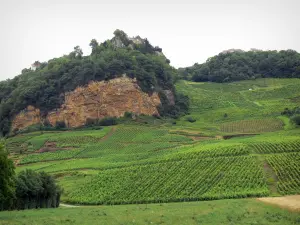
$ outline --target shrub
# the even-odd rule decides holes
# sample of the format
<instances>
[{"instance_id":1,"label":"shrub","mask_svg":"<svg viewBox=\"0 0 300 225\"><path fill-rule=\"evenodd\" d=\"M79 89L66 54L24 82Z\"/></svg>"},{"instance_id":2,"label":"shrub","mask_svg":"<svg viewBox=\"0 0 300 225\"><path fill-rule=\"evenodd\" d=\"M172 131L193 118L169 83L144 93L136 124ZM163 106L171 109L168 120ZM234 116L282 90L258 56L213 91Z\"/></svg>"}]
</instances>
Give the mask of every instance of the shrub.
<instances>
[{"instance_id":1,"label":"shrub","mask_svg":"<svg viewBox=\"0 0 300 225\"><path fill-rule=\"evenodd\" d=\"M55 125L56 129L58 129L66 128L66 125L64 121L57 121L56 123L56 127Z\"/></svg>"},{"instance_id":2,"label":"shrub","mask_svg":"<svg viewBox=\"0 0 300 225\"><path fill-rule=\"evenodd\" d=\"M132 112L125 112L124 115L125 118L132 118L133 116Z\"/></svg>"},{"instance_id":3,"label":"shrub","mask_svg":"<svg viewBox=\"0 0 300 225\"><path fill-rule=\"evenodd\" d=\"M98 119L88 118L87 117L85 125L88 126L93 126L98 124Z\"/></svg>"},{"instance_id":4,"label":"shrub","mask_svg":"<svg viewBox=\"0 0 300 225\"><path fill-rule=\"evenodd\" d=\"M296 115L292 117L291 116L291 120L294 124L299 125L300 125L300 115Z\"/></svg>"},{"instance_id":5,"label":"shrub","mask_svg":"<svg viewBox=\"0 0 300 225\"><path fill-rule=\"evenodd\" d=\"M191 117L187 117L186 120L192 123L196 122L196 119L195 119Z\"/></svg>"},{"instance_id":6,"label":"shrub","mask_svg":"<svg viewBox=\"0 0 300 225\"><path fill-rule=\"evenodd\" d=\"M107 126L116 125L117 123L117 119L114 117L109 117L105 118L99 121L99 125L102 126Z\"/></svg>"}]
</instances>

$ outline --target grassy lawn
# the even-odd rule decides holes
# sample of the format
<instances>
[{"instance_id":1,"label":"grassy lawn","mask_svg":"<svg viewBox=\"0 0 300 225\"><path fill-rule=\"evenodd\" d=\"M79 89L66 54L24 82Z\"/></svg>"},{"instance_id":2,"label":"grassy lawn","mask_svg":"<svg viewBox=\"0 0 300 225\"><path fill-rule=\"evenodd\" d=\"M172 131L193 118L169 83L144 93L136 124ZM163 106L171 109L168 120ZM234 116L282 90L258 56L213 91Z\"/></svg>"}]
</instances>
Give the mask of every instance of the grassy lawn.
<instances>
[{"instance_id":1,"label":"grassy lawn","mask_svg":"<svg viewBox=\"0 0 300 225\"><path fill-rule=\"evenodd\" d=\"M57 209L45 209L7 212L0 212L0 224L15 225L21 224L26 225L45 224L49 225L66 224L99 224L103 225L124 224L178 224L182 225L203 224L258 224L263 225L270 224L287 225L300 223L300 212L293 212L260 202L254 199L242 199L238 200L223 200L196 202L176 203L137 205L100 206L99 207L91 206L72 208L61 207Z\"/></svg>"}]
</instances>

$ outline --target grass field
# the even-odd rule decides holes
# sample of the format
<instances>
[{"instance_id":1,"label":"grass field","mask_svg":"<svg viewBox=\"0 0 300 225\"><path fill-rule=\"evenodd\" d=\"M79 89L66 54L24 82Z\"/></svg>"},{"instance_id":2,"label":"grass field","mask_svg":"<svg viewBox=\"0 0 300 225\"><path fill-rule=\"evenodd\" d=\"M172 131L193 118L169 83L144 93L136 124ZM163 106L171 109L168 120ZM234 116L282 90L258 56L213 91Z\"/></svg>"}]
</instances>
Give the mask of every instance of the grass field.
<instances>
[{"instance_id":1,"label":"grass field","mask_svg":"<svg viewBox=\"0 0 300 225\"><path fill-rule=\"evenodd\" d=\"M129 123L96 130L56 132L37 132L16 136L7 140L7 145L13 159L18 163L17 172L26 169L49 172L55 176L58 182L64 189L62 201L68 203L94 205L107 205L178 202L270 196L293 194L300 194L300 129L291 124L288 117L280 115L284 108L300 106L297 100L300 95L300 79L261 79L253 81L246 81L223 84L180 81L176 86L179 91L189 95L191 100L191 113L173 122L154 119L152 123ZM293 224L293 221L285 221L285 212L278 211L273 222L280 224ZM62 221L69 219L62 212L84 212L85 208L78 209L59 209L55 212L61 214ZM257 224L270 224L269 215L263 213L258 215L262 222ZM122 205L114 208L105 208L109 214L118 213L119 208L124 213ZM242 200L217 201L224 205L237 204ZM193 220L191 215L187 212L186 224L201 223ZM205 217L209 221L214 221L215 209ZM134 219L138 212L142 214L150 211L141 212L130 205ZM215 223L230 222L227 217L221 217ZM244 200L244 204L254 206L255 200ZM188 207L199 204L205 208L201 203L183 203ZM242 212L248 215L245 208L236 211L238 216ZM255 220L250 218L243 223L255 224ZM102 208L91 208L93 212L101 213ZM170 215L166 207L164 213L166 219ZM49 212L41 210L41 219ZM147 222L141 219L136 218L137 223ZM190 123L189 117L197 120ZM21 211L17 219L24 215ZM154 211L158 205L152 205ZM155 213L155 222L159 216ZM185 217L184 212L178 216ZM268 207L258 204L261 208ZM131 224L131 220L124 220ZM81 221L79 217L76 222Z\"/></svg>"},{"instance_id":2,"label":"grass field","mask_svg":"<svg viewBox=\"0 0 300 225\"><path fill-rule=\"evenodd\" d=\"M300 216L299 212L293 212L271 205L266 204L253 199L233 199L229 200L224 200L196 202L174 203L139 205L99 206L101 207L90 206L71 208L46 209L6 212L0 212L0 225L14 225L25 224L36 225L45 224L49 225L66 224L78 224L82 225L99 224L107 225L122 224L177 224L183 225L204 224L234 224L238 225L251 224L269 225L267 224L290 225L295 225L300 223Z\"/></svg>"}]
</instances>

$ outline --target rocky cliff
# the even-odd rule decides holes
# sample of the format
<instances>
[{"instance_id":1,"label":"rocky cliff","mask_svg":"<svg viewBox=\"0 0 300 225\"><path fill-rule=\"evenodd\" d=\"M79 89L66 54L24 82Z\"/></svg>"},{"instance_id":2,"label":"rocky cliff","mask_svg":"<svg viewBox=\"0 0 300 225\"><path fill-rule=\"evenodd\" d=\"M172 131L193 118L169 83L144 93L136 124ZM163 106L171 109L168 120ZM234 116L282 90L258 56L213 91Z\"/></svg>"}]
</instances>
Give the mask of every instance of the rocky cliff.
<instances>
[{"instance_id":1,"label":"rocky cliff","mask_svg":"<svg viewBox=\"0 0 300 225\"><path fill-rule=\"evenodd\" d=\"M22 129L31 125L41 123L47 119L53 127L59 121L64 121L68 127L78 127L84 125L88 118L95 119L101 119L107 117L122 117L125 112L132 112L137 115L141 114L150 115L158 115L157 107L161 104L160 98L156 92L151 95L144 93L138 85L135 79L131 79L124 76L123 77L114 79L108 81L92 82L88 85L84 87L78 87L73 91L65 94L65 100L63 105L59 109L49 112L45 118L41 118L40 110L30 106L18 114L12 122L12 129Z\"/></svg>"},{"instance_id":2,"label":"rocky cliff","mask_svg":"<svg viewBox=\"0 0 300 225\"><path fill-rule=\"evenodd\" d=\"M41 122L40 111L40 110L35 108L35 107L30 105L24 110L18 114L15 118L12 123L12 129L15 130L19 130L32 125L34 124L38 124Z\"/></svg>"}]
</instances>

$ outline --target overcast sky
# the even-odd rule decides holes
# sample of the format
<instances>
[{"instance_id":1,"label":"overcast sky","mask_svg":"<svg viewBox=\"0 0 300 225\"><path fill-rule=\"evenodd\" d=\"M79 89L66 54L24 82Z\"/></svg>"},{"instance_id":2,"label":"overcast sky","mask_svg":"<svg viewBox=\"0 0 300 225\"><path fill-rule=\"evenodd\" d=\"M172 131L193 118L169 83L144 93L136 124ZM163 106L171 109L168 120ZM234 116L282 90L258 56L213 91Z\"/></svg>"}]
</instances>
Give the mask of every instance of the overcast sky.
<instances>
[{"instance_id":1,"label":"overcast sky","mask_svg":"<svg viewBox=\"0 0 300 225\"><path fill-rule=\"evenodd\" d=\"M74 46L80 45L85 55L90 53L89 41L94 38L101 42L112 37L115 29L120 29L124 31L130 36L136 36L147 37L151 44L160 46L165 54L171 61L171 65L177 68L192 65L196 62L200 63L205 62L207 58L217 54L225 49L236 48L247 50L251 48L268 49L293 49L300 52L300 0L253 0L249 1L241 0L187 0L181 1L153 0L149 1L135 0L49 0L1 0L0 7L0 47L1 51L0 58L0 80L11 78L19 74L23 68L28 68L35 60L44 61L67 54L72 51Z\"/></svg>"}]
</instances>

